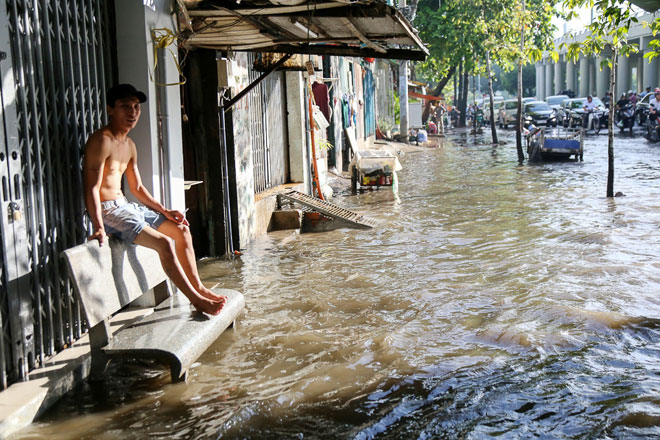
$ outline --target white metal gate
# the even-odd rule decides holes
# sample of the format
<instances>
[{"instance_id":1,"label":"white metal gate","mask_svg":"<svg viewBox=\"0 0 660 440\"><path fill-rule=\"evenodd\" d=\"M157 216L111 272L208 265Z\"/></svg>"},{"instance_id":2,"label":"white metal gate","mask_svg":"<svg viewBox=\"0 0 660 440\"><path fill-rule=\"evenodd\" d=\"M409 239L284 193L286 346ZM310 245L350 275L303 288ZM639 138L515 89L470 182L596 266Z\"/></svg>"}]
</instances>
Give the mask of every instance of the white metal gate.
<instances>
[{"instance_id":1,"label":"white metal gate","mask_svg":"<svg viewBox=\"0 0 660 440\"><path fill-rule=\"evenodd\" d=\"M73 295L59 259L60 251L85 241L87 225L84 214L81 173L82 148L88 136L104 122L105 85L115 76L114 27L114 1L96 0L3 0L0 4L0 62L2 109L0 136L0 215L1 219L0 312L2 335L0 339L0 381L3 389L13 380L27 380L30 370L57 351L72 343L83 331L79 304Z\"/></svg>"},{"instance_id":2,"label":"white metal gate","mask_svg":"<svg viewBox=\"0 0 660 440\"><path fill-rule=\"evenodd\" d=\"M270 188L287 182L289 173L288 162L288 143L287 118L285 92L285 78L283 72L273 72L248 94L249 103L250 125L253 141L252 145L253 155L254 185L255 194ZM250 81L254 81L261 73L250 69L249 74ZM254 62L255 54L248 54L249 65Z\"/></svg>"}]
</instances>

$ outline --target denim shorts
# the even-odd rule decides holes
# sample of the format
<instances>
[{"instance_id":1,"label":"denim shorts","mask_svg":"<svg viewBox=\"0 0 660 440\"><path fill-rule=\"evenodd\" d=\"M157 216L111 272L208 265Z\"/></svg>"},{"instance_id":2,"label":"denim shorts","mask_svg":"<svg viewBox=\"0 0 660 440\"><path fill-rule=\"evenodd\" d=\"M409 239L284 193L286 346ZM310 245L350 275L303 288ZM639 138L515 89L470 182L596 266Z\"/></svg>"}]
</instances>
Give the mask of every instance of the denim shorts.
<instances>
[{"instance_id":1,"label":"denim shorts","mask_svg":"<svg viewBox=\"0 0 660 440\"><path fill-rule=\"evenodd\" d=\"M132 202L128 202L125 197L116 200L101 202L102 213L102 217L106 233L119 238L129 243L133 243L138 234L147 226L157 229L166 219L164 215L154 211L145 206Z\"/></svg>"}]
</instances>

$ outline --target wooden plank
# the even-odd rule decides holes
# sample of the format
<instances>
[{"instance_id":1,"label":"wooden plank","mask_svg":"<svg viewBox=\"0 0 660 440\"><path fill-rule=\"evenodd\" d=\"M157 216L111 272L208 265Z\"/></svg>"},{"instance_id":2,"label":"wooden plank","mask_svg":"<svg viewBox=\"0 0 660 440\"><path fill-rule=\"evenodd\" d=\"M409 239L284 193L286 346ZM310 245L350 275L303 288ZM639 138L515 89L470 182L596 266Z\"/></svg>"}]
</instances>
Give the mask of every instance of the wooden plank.
<instances>
[{"instance_id":1,"label":"wooden plank","mask_svg":"<svg viewBox=\"0 0 660 440\"><path fill-rule=\"evenodd\" d=\"M310 45L276 44L272 42L258 45L244 46L245 47L223 45L210 43L203 43L195 44L196 47L218 50L237 50L264 52L312 55L349 56L379 58L397 60L409 60L424 61L428 55L420 50L406 49L388 49L385 54L369 48L364 47L337 45Z\"/></svg>"},{"instance_id":2,"label":"wooden plank","mask_svg":"<svg viewBox=\"0 0 660 440\"><path fill-rule=\"evenodd\" d=\"M295 13L298 12L313 13L320 10L330 9L342 7L346 7L345 3L336 2L338 3L316 4L293 6L259 8L234 9L230 12L223 10L205 10L189 11L189 15L192 17L214 17L231 16L236 14L252 16L257 15L265 15L269 16L274 15Z\"/></svg>"},{"instance_id":3,"label":"wooden plank","mask_svg":"<svg viewBox=\"0 0 660 440\"><path fill-rule=\"evenodd\" d=\"M257 29L253 28L244 28L246 29L233 30L211 31L206 31L197 33L196 36L216 36L221 37L231 35L231 36L242 35L253 35L261 32Z\"/></svg>"},{"instance_id":4,"label":"wooden plank","mask_svg":"<svg viewBox=\"0 0 660 440\"><path fill-rule=\"evenodd\" d=\"M369 47L381 53L386 53L386 49L379 45L373 42L364 35L355 25L349 18L342 18L342 21L351 32L357 37L365 44Z\"/></svg>"}]
</instances>

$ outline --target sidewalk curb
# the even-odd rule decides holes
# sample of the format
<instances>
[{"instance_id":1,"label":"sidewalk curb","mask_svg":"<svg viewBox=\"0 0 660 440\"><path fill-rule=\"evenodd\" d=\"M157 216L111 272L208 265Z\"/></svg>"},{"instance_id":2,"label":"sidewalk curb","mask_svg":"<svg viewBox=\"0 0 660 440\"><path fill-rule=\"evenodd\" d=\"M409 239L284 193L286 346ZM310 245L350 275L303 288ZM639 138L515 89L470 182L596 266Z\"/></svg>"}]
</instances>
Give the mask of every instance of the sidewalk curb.
<instances>
[{"instance_id":1,"label":"sidewalk curb","mask_svg":"<svg viewBox=\"0 0 660 440\"><path fill-rule=\"evenodd\" d=\"M44 413L63 396L85 380L89 375L91 363L90 345L88 336L84 335L69 348L64 350L45 362L44 366L31 372L29 381L12 384L7 390L0 392L0 439L5 439L28 426L36 419ZM151 313L154 308L135 308L117 314L110 322L112 334L138 317Z\"/></svg>"}]
</instances>

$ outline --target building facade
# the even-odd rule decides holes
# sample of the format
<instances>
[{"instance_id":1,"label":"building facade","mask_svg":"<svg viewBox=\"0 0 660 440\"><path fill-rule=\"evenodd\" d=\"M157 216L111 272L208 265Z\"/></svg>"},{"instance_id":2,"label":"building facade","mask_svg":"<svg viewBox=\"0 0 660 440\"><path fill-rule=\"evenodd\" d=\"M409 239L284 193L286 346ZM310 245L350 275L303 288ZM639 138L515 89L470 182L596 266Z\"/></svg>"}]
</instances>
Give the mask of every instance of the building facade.
<instances>
[{"instance_id":1,"label":"building facade","mask_svg":"<svg viewBox=\"0 0 660 440\"><path fill-rule=\"evenodd\" d=\"M576 96L584 97L590 95L602 97L609 90L610 74L610 69L603 61L612 54L606 52L599 56L587 55L581 55L577 61L570 60L565 53L561 53L558 62L554 62L549 56L536 64L536 98L542 100L549 96L568 90L575 92ZM628 43L637 44L639 52L631 56L618 56L616 97L631 90L639 93L649 86L653 88L660 86L660 63L657 57L650 61L643 56L652 49L650 42L655 39L649 27L645 27L642 22L649 22L655 19L657 13L647 13L638 17L639 23L630 28L628 34ZM584 41L589 32L585 30L575 35L568 34L554 41L557 48L563 43L569 44L576 41Z\"/></svg>"},{"instance_id":2,"label":"building facade","mask_svg":"<svg viewBox=\"0 0 660 440\"><path fill-rule=\"evenodd\" d=\"M114 83L131 83L148 95L140 120L131 135L138 148L138 164L144 185L162 204L182 211L188 207L198 255L218 256L227 252L229 242L236 251L267 230L270 214L276 207L275 191L292 187L311 193L311 157L308 102L311 84L300 68L274 72L224 113L218 107L220 95L236 96L263 73L254 66L259 55L239 51L228 57L208 48L180 52L158 32L178 33L179 18L172 14L174 0L68 0L8 0L0 4L0 59L2 110L0 145L1 224L0 297L0 387L30 378L30 372L46 363L54 354L69 346L87 331L78 301L71 288L59 256L63 250L84 242L90 231L85 211L81 169L85 142L91 133L106 123L105 92ZM384 118L393 118L393 103L387 90L392 71L388 63L361 58L326 55L314 57L318 80L328 87L328 127L317 129L316 150L322 186L330 166L345 171L353 148L363 148L373 140L380 107L388 110ZM189 82L181 85L180 67ZM227 170L221 167L226 154Z\"/></svg>"}]
</instances>

